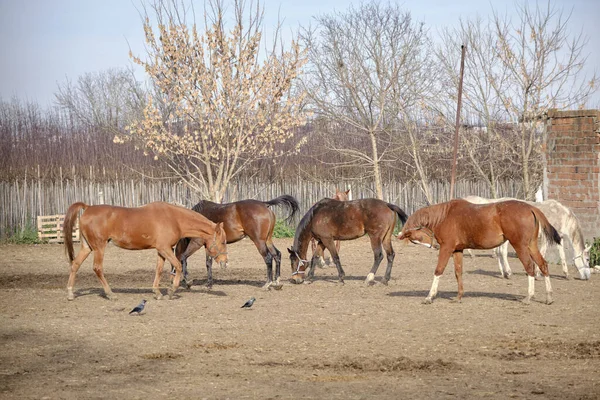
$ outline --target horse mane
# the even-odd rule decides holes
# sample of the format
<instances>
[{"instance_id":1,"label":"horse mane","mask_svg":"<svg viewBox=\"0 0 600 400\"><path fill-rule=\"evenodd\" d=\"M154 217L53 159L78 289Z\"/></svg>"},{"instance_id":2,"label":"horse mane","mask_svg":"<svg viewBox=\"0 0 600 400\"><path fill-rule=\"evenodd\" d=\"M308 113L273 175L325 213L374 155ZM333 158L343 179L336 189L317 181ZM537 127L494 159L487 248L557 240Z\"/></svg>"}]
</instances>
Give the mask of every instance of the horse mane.
<instances>
[{"instance_id":1,"label":"horse mane","mask_svg":"<svg viewBox=\"0 0 600 400\"><path fill-rule=\"evenodd\" d=\"M204 208L207 207L213 207L219 204L206 200L202 200L192 207L192 210L196 212L201 213Z\"/></svg>"},{"instance_id":2,"label":"horse mane","mask_svg":"<svg viewBox=\"0 0 600 400\"><path fill-rule=\"evenodd\" d=\"M433 230L438 225L446 218L451 204L455 202L453 201L434 205L422 208L414 212L408 219L405 225L405 229L410 229L420 227L426 227Z\"/></svg>"},{"instance_id":3,"label":"horse mane","mask_svg":"<svg viewBox=\"0 0 600 400\"><path fill-rule=\"evenodd\" d=\"M293 249L297 251L299 250L300 243L301 239L305 234L306 229L310 226L312 220L316 210L326 203L332 201L332 199L324 198L318 202L313 205L302 218L299 223L296 229L295 237L294 238Z\"/></svg>"}]
</instances>

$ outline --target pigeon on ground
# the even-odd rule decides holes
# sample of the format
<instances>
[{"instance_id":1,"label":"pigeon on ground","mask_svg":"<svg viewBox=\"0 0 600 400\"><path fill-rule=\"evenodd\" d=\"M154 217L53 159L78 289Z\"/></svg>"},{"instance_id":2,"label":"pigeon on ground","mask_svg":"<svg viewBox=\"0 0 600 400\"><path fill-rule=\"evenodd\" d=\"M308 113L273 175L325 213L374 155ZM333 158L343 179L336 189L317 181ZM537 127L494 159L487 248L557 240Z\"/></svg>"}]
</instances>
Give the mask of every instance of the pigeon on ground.
<instances>
[{"instance_id":1,"label":"pigeon on ground","mask_svg":"<svg viewBox=\"0 0 600 400\"><path fill-rule=\"evenodd\" d=\"M139 315L144 309L147 301L145 299L128 313L130 314L130 315L135 313L135 314Z\"/></svg>"},{"instance_id":2,"label":"pigeon on ground","mask_svg":"<svg viewBox=\"0 0 600 400\"><path fill-rule=\"evenodd\" d=\"M240 308L248 308L252 307L253 303L255 302L255 298L253 297L244 303L244 305Z\"/></svg>"}]
</instances>

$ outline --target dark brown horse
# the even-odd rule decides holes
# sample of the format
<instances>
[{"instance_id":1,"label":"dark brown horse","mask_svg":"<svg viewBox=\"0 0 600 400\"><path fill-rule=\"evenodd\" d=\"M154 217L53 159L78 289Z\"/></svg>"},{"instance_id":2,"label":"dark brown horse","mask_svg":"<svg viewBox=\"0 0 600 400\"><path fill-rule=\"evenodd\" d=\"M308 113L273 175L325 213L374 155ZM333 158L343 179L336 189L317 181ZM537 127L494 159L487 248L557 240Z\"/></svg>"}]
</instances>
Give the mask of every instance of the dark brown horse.
<instances>
[{"instance_id":1,"label":"dark brown horse","mask_svg":"<svg viewBox=\"0 0 600 400\"><path fill-rule=\"evenodd\" d=\"M285 220L289 221L294 217L299 208L297 200L289 195L283 195L269 201L245 200L224 204L219 204L204 200L195 205L192 209L214 222L219 222L223 224L227 239L227 243L234 243L246 237L252 240L265 262L267 270L267 281L263 288L267 289L272 286L276 288L282 288L279 281L281 260L281 253L274 245L272 239L276 221L275 213L268 207L277 206L286 206L291 212ZM181 239L178 244L176 250L177 258L183 263L184 277L187 285L187 258L206 244L201 239ZM213 283L212 274L212 258L208 252L206 258L206 264L208 276L207 286L211 288ZM273 283L273 273L272 262L274 258L276 262L275 283Z\"/></svg>"},{"instance_id":2,"label":"dark brown horse","mask_svg":"<svg viewBox=\"0 0 600 400\"><path fill-rule=\"evenodd\" d=\"M395 254L391 243L397 215L404 224L408 216L398 206L376 199L365 199L349 201L341 201L330 199L323 199L315 204L302 218L296 230L293 247L288 249L290 255L292 271L292 282L299 283L303 282L307 265L311 266L307 278L314 278L314 268L318 253L314 254L310 263L306 259L307 251L311 238L315 238L322 253L326 247L331 254L338 271L339 280L343 283L344 274L334 240L352 240L368 234L374 255L374 263L366 279L366 283L372 284L379 265L383 259L382 246L387 254L387 267L383 282L387 284L391 276L392 267Z\"/></svg>"},{"instance_id":3,"label":"dark brown horse","mask_svg":"<svg viewBox=\"0 0 600 400\"><path fill-rule=\"evenodd\" d=\"M417 210L408 220L397 239L407 239L414 243L432 247L439 243L439 255L431 289L424 302L429 305L437 293L438 283L451 255L453 256L458 287L458 300L460 301L464 293L462 275L463 249L490 249L498 246L508 240L515 250L529 278L529 290L524 302L529 303L534 294L535 261L545 278L548 305L552 303L552 290L549 277L547 263L539 251L537 241L539 229L541 229L546 240L550 242L560 243L561 237L539 209L526 203L514 200L483 205L476 205L462 199L457 199L449 202L439 204Z\"/></svg>"},{"instance_id":4,"label":"dark brown horse","mask_svg":"<svg viewBox=\"0 0 600 400\"><path fill-rule=\"evenodd\" d=\"M318 252L318 259L317 263L321 266L325 266L324 251L320 251L320 248L317 247L317 241L313 238L311 241L311 247L313 255ZM340 191L336 187L336 192L332 199L343 201L349 201L349 195L350 189L344 191ZM338 239L335 242L335 246L338 253L339 254L341 243Z\"/></svg>"},{"instance_id":5,"label":"dark brown horse","mask_svg":"<svg viewBox=\"0 0 600 400\"><path fill-rule=\"evenodd\" d=\"M158 257L153 290L157 299L162 297L159 287L160 279L165 259L169 261L176 271L172 286L169 290L169 299L173 296L179 285L183 268L172 250L181 237L197 237L205 241L210 254L223 264L227 262L226 239L222 224L216 224L199 214L185 208L161 202L156 202L137 208L129 208L106 205L89 206L78 201L70 206L65 217L64 226L65 248L71 264L71 270L67 288L69 301L74 299L73 288L77 271L90 253L94 250L94 271L103 286L106 297L112 299L114 295L103 274L103 262L105 247L109 241L124 249L137 250L156 248ZM84 210L80 220L81 248L75 258L72 237L73 228L80 210Z\"/></svg>"}]
</instances>

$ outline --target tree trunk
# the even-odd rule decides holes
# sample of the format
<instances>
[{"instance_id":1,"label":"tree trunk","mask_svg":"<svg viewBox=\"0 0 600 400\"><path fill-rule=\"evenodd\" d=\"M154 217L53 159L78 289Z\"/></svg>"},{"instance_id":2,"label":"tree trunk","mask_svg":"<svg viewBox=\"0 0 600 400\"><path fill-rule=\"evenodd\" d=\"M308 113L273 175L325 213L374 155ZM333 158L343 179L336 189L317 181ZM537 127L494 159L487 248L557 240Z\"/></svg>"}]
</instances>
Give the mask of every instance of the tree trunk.
<instances>
[{"instance_id":1,"label":"tree trunk","mask_svg":"<svg viewBox=\"0 0 600 400\"><path fill-rule=\"evenodd\" d=\"M369 134L371 141L372 150L373 166L373 171L375 180L375 184L376 194L378 199L383 200L383 190L382 185L381 174L379 166L379 161L377 144L375 132L370 130Z\"/></svg>"}]
</instances>

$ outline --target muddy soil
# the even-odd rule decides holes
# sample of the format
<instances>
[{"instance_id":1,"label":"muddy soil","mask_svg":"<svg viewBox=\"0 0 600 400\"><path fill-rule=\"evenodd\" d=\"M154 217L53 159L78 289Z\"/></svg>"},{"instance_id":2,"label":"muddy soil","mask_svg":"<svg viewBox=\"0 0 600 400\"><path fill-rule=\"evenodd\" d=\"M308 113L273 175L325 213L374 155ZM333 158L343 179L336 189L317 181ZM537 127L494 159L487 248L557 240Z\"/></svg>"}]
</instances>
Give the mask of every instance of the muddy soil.
<instances>
[{"instance_id":1,"label":"muddy soil","mask_svg":"<svg viewBox=\"0 0 600 400\"><path fill-rule=\"evenodd\" d=\"M517 258L510 259L514 274L511 280L502 279L490 252L477 252L475 258L465 257L465 298L457 303L452 261L440 281L439 296L432 305L421 304L430 287L437 252L394 240L396 258L390 285L365 286L364 281L373 261L368 238L342 243L341 258L347 277L344 285L339 284L335 267L318 269L313 284L294 285L286 282L281 290L264 291L265 265L252 243L248 239L229 246L229 268L214 270L215 284L212 290L205 289L204 255L200 252L190 259L190 270L196 284L189 291L179 289L175 300L154 300L151 290L156 259L154 251L128 251L109 246L105 260L105 274L118 298L114 302L106 299L92 270L92 256L83 265L76 280L76 300L67 302L68 265L61 245L0 246L0 399L246 399L456 399L473 398L504 399L595 399L600 397L600 275L592 275L591 281L565 280L558 265L551 265L555 304L546 305L543 281L537 281L535 300L528 306L521 302L527 291L527 279ZM287 251L292 239L280 239L275 244L284 253L282 276L287 279L291 274ZM149 300L144 314L134 317L127 313L143 299ZM239 308L249 297L257 298L252 309ZM170 278L165 272L162 283L164 294ZM382 265L376 277L379 282L386 268Z\"/></svg>"}]
</instances>

